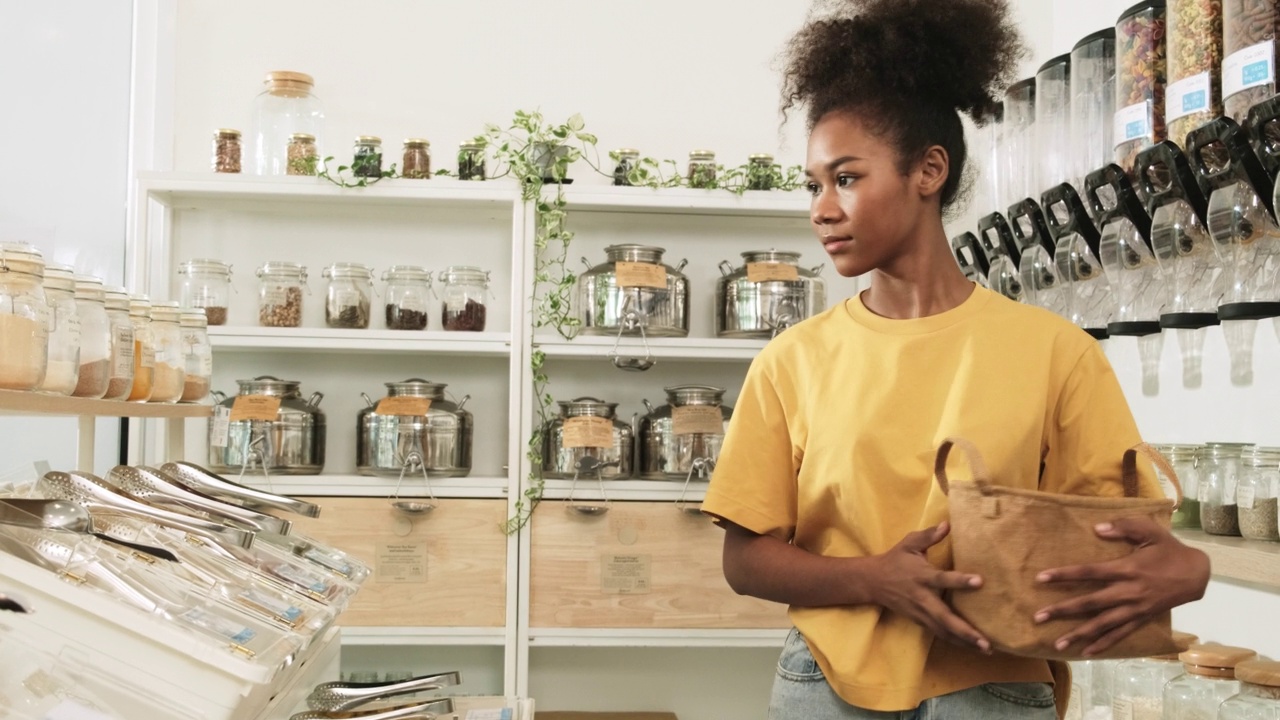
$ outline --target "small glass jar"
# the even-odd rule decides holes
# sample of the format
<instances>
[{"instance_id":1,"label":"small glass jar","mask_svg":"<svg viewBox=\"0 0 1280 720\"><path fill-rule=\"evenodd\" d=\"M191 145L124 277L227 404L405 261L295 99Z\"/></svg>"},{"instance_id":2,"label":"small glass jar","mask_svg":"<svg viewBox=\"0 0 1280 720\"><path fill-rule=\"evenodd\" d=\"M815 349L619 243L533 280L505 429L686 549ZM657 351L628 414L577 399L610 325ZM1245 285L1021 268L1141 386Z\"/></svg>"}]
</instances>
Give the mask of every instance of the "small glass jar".
<instances>
[{"instance_id":1,"label":"small glass jar","mask_svg":"<svg viewBox=\"0 0 1280 720\"><path fill-rule=\"evenodd\" d=\"M1164 717L1170 720L1211 720L1218 717L1217 713L1220 705L1226 700L1240 691L1240 684L1235 678L1235 669L1238 664L1256 657L1256 653L1247 649L1210 643L1193 646L1179 656L1185 672L1165 685L1163 693Z\"/></svg>"},{"instance_id":2,"label":"small glass jar","mask_svg":"<svg viewBox=\"0 0 1280 720\"><path fill-rule=\"evenodd\" d=\"M1242 445L1221 443L1210 443L1202 449L1198 462L1201 471L1198 491L1201 507L1201 527L1207 534L1227 536L1239 536L1240 532L1236 499L1236 487L1242 449Z\"/></svg>"},{"instance_id":3,"label":"small glass jar","mask_svg":"<svg viewBox=\"0 0 1280 720\"><path fill-rule=\"evenodd\" d=\"M319 158L315 135L307 133L295 133L290 136L287 148L287 175L302 176L313 176L317 174ZM209 324L214 324L211 319Z\"/></svg>"},{"instance_id":4,"label":"small glass jar","mask_svg":"<svg viewBox=\"0 0 1280 720\"><path fill-rule=\"evenodd\" d=\"M363 329L369 326L371 303L373 272L367 266L357 263L335 263L323 270L323 277L329 281L326 297L326 323L330 328Z\"/></svg>"},{"instance_id":5,"label":"small glass jar","mask_svg":"<svg viewBox=\"0 0 1280 720\"><path fill-rule=\"evenodd\" d=\"M48 306L43 287L45 265L42 254L34 247L20 243L0 243L0 389L30 391L39 387L45 375L48 353Z\"/></svg>"},{"instance_id":6,"label":"small glass jar","mask_svg":"<svg viewBox=\"0 0 1280 720\"><path fill-rule=\"evenodd\" d=\"M382 174L382 161L381 138L374 136L358 136L355 140L352 165L353 176L367 178L380 178Z\"/></svg>"},{"instance_id":7,"label":"small glass jar","mask_svg":"<svg viewBox=\"0 0 1280 720\"><path fill-rule=\"evenodd\" d=\"M1083 720L1095 720L1102 717L1109 717L1113 705L1115 672L1120 662L1113 660L1088 660L1072 664L1073 673L1078 673L1087 678L1084 684L1087 690L1081 704Z\"/></svg>"},{"instance_id":8,"label":"small glass jar","mask_svg":"<svg viewBox=\"0 0 1280 720\"><path fill-rule=\"evenodd\" d=\"M162 302L153 305L150 326L154 347L154 368L152 392L147 401L158 403L176 403L183 394L185 380L186 354L183 346L181 324L181 311L178 302Z\"/></svg>"},{"instance_id":9,"label":"small glass jar","mask_svg":"<svg viewBox=\"0 0 1280 720\"><path fill-rule=\"evenodd\" d=\"M60 395L72 395L78 384L80 353L80 326L78 310L75 298L76 283L73 269L65 266L47 265L45 269L44 288L48 306L47 320L48 336L48 358L44 378L39 388L43 392Z\"/></svg>"},{"instance_id":10,"label":"small glass jar","mask_svg":"<svg viewBox=\"0 0 1280 720\"><path fill-rule=\"evenodd\" d=\"M1183 673L1183 666L1176 654L1123 660L1116 665L1114 677L1112 717L1118 720L1162 720L1164 707L1163 692L1167 683ZM1199 641L1196 636L1183 633L1173 632L1175 644L1180 647L1186 647Z\"/></svg>"},{"instance_id":11,"label":"small glass jar","mask_svg":"<svg viewBox=\"0 0 1280 720\"><path fill-rule=\"evenodd\" d=\"M385 305L385 316L386 328L394 330L425 330L428 325L429 302L432 296L431 274L419 266L396 265L387 270L383 276L383 281L387 283Z\"/></svg>"},{"instance_id":12,"label":"small glass jar","mask_svg":"<svg viewBox=\"0 0 1280 720\"><path fill-rule=\"evenodd\" d=\"M460 144L457 161L459 179L465 181L484 181L486 177L485 156L485 147L483 143L471 142L464 142Z\"/></svg>"},{"instance_id":13,"label":"small glass jar","mask_svg":"<svg viewBox=\"0 0 1280 720\"><path fill-rule=\"evenodd\" d=\"M107 392L111 376L112 335L111 324L105 305L105 293L102 281L96 277L76 276L75 300L80 326L80 350L78 380L72 395L76 397L98 399L102 398Z\"/></svg>"},{"instance_id":14,"label":"small glass jar","mask_svg":"<svg viewBox=\"0 0 1280 720\"><path fill-rule=\"evenodd\" d=\"M489 296L489 273L479 268L467 266L451 266L440 274L439 278L442 284L442 324L445 331L469 331L480 332L485 330L487 311L486 303Z\"/></svg>"},{"instance_id":15,"label":"small glass jar","mask_svg":"<svg viewBox=\"0 0 1280 720\"><path fill-rule=\"evenodd\" d=\"M133 385L135 348L134 329L133 321L130 315L130 297L123 287L111 287L105 289L105 306L110 325L111 339L111 348L109 381L104 400L128 400Z\"/></svg>"},{"instance_id":16,"label":"small glass jar","mask_svg":"<svg viewBox=\"0 0 1280 720\"><path fill-rule=\"evenodd\" d=\"M707 189L715 187L717 172L714 152L707 150L694 150L689 153L687 176L689 187Z\"/></svg>"},{"instance_id":17,"label":"small glass jar","mask_svg":"<svg viewBox=\"0 0 1280 720\"><path fill-rule=\"evenodd\" d=\"M210 326L221 326L226 324L229 304L231 273L231 266L218 260L204 259L193 259L181 264L178 269L180 302L183 307L204 309Z\"/></svg>"},{"instance_id":18,"label":"small glass jar","mask_svg":"<svg viewBox=\"0 0 1280 720\"><path fill-rule=\"evenodd\" d=\"M307 280L307 271L304 265L288 262L272 261L266 263L258 269L256 274L260 281L259 296L259 325L265 327L300 327L302 318L303 306L303 293Z\"/></svg>"},{"instance_id":19,"label":"small glass jar","mask_svg":"<svg viewBox=\"0 0 1280 720\"><path fill-rule=\"evenodd\" d=\"M1221 705L1217 716L1218 720L1280 720L1280 663L1274 661L1256 660L1248 660L1238 664L1236 668L1236 677L1241 683L1241 688L1238 694L1228 699Z\"/></svg>"},{"instance_id":20,"label":"small glass jar","mask_svg":"<svg viewBox=\"0 0 1280 720\"><path fill-rule=\"evenodd\" d=\"M220 173L232 173L237 174L241 172L242 156L241 132L234 129L219 129L213 134L212 153L212 166L214 171Z\"/></svg>"},{"instance_id":21,"label":"small glass jar","mask_svg":"<svg viewBox=\"0 0 1280 720\"><path fill-rule=\"evenodd\" d=\"M133 328L134 347L133 352L133 375L131 389L127 397L130 402L147 402L152 396L156 356L151 317L152 307L146 295L135 295L130 298L129 313Z\"/></svg>"},{"instance_id":22,"label":"small glass jar","mask_svg":"<svg viewBox=\"0 0 1280 720\"><path fill-rule=\"evenodd\" d=\"M753 154L748 156L746 186L748 190L766 191L774 189L775 185L774 168L774 157L769 154Z\"/></svg>"},{"instance_id":23,"label":"small glass jar","mask_svg":"<svg viewBox=\"0 0 1280 720\"><path fill-rule=\"evenodd\" d=\"M1247 539L1280 542L1280 529L1278 525L1280 514L1277 498L1277 486L1280 482L1280 448L1255 446L1244 449L1242 459L1242 465L1236 490L1240 535Z\"/></svg>"},{"instance_id":24,"label":"small glass jar","mask_svg":"<svg viewBox=\"0 0 1280 720\"><path fill-rule=\"evenodd\" d=\"M401 176L405 178L416 179L430 179L431 173L430 144L428 140L420 138L409 138L404 140Z\"/></svg>"},{"instance_id":25,"label":"small glass jar","mask_svg":"<svg viewBox=\"0 0 1280 720\"><path fill-rule=\"evenodd\" d=\"M631 186L630 173L639 165L640 154L639 150L631 148L621 148L612 153L616 158L616 163L613 173L613 186Z\"/></svg>"},{"instance_id":26,"label":"small glass jar","mask_svg":"<svg viewBox=\"0 0 1280 720\"><path fill-rule=\"evenodd\" d=\"M1199 472L1197 461L1201 448L1197 445L1165 445L1160 447L1160 451L1173 467L1183 490L1182 502L1173 514L1171 526L1175 529L1200 529ZM1157 469L1160 480L1168 495L1171 487L1167 478Z\"/></svg>"},{"instance_id":27,"label":"small glass jar","mask_svg":"<svg viewBox=\"0 0 1280 720\"><path fill-rule=\"evenodd\" d=\"M180 315L180 319L185 376L180 402L189 403L200 402L208 396L211 387L212 371L212 351L207 329L207 319L204 311L197 309L184 309Z\"/></svg>"}]
</instances>

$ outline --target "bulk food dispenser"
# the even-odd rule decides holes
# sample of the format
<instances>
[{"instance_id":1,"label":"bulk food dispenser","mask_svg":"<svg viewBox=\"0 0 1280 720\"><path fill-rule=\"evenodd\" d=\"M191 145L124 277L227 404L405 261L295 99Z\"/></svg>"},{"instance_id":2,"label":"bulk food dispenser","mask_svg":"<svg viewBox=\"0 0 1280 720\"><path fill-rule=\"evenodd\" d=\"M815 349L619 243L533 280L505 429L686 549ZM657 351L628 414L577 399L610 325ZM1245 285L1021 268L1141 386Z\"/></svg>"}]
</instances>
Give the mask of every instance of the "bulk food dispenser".
<instances>
[{"instance_id":1,"label":"bulk food dispenser","mask_svg":"<svg viewBox=\"0 0 1280 720\"><path fill-rule=\"evenodd\" d=\"M1021 301L1024 296L1018 269L1021 254L1008 223L1000 213L992 213L979 220L978 229L978 239L982 250L985 254L989 267L987 278L989 288L1015 301Z\"/></svg>"},{"instance_id":2,"label":"bulk food dispenser","mask_svg":"<svg viewBox=\"0 0 1280 720\"><path fill-rule=\"evenodd\" d=\"M990 267L985 254L980 245L977 236L973 233L967 231L953 238L950 242L953 254L961 271L967 279L983 287L988 287L987 275Z\"/></svg>"},{"instance_id":3,"label":"bulk food dispenser","mask_svg":"<svg viewBox=\"0 0 1280 720\"><path fill-rule=\"evenodd\" d=\"M1166 74L1165 0L1146 0L1125 11L1116 23L1116 93L1114 123L1115 162L1130 171L1138 152L1146 146L1166 138L1164 117Z\"/></svg>"},{"instance_id":4,"label":"bulk food dispenser","mask_svg":"<svg viewBox=\"0 0 1280 720\"><path fill-rule=\"evenodd\" d=\"M1208 202L1186 155L1172 141L1165 141L1141 151L1137 160L1138 177L1152 214L1152 248L1165 279L1164 309L1160 317L1161 328L1175 329L1182 356L1184 388L1200 387L1204 341L1207 328L1218 324L1217 308L1221 292L1222 268L1206 226Z\"/></svg>"},{"instance_id":5,"label":"bulk food dispenser","mask_svg":"<svg viewBox=\"0 0 1280 720\"><path fill-rule=\"evenodd\" d=\"M1248 110L1244 125L1255 153L1262 164L1267 177L1275 181L1280 173L1280 96L1276 96L1255 105ZM1272 321L1279 337L1280 335L1280 316ZM1273 17L1280 23L1280 2L1276 2L1276 11ZM1273 192L1273 210L1275 207L1275 195Z\"/></svg>"},{"instance_id":6,"label":"bulk food dispenser","mask_svg":"<svg viewBox=\"0 0 1280 720\"><path fill-rule=\"evenodd\" d=\"M1024 302L1043 308L1060 315L1066 314L1064 289L1054 263L1055 248L1044 213L1036 202L1028 198L1011 207L1010 225L1021 256L1018 264Z\"/></svg>"},{"instance_id":7,"label":"bulk food dispenser","mask_svg":"<svg viewBox=\"0 0 1280 720\"><path fill-rule=\"evenodd\" d=\"M1280 3L1275 0L1232 0L1225 3L1223 9L1223 42L1222 93L1226 115L1238 122L1244 122L1251 108L1271 97L1276 91L1276 45L1277 31L1280 27Z\"/></svg>"},{"instance_id":8,"label":"bulk food dispenser","mask_svg":"<svg viewBox=\"0 0 1280 720\"><path fill-rule=\"evenodd\" d=\"M1036 79L1032 77L1013 84L1006 92L1003 107L1003 130L1004 166L1007 195L997 207L1008 208L1025 198L1036 196L1040 189L1036 187L1038 176L1037 168L1040 160L1036 151Z\"/></svg>"},{"instance_id":9,"label":"bulk food dispenser","mask_svg":"<svg viewBox=\"0 0 1280 720\"><path fill-rule=\"evenodd\" d=\"M1038 157L1037 165L1038 171L1033 187L1026 197L1038 197L1041 192L1070 178L1070 166L1072 155L1071 140L1071 93L1070 80L1072 67L1070 54L1064 54L1049 60L1040 67L1035 77L1035 132L1037 140L1034 146Z\"/></svg>"},{"instance_id":10,"label":"bulk food dispenser","mask_svg":"<svg viewBox=\"0 0 1280 720\"><path fill-rule=\"evenodd\" d=\"M1063 284L1064 316L1083 329L1096 339L1108 338L1107 326L1113 311L1113 301L1109 285L1098 259L1100 234L1090 217L1080 196L1070 183L1063 183L1043 193L1042 200L1045 216L1055 244L1054 261L1058 277Z\"/></svg>"},{"instance_id":11,"label":"bulk food dispenser","mask_svg":"<svg viewBox=\"0 0 1280 720\"><path fill-rule=\"evenodd\" d=\"M1067 179L1078 192L1083 190L1084 178L1089 172L1112 161L1115 144L1113 140L1114 133L1116 61L1116 29L1112 27L1088 35L1076 44L1071 53L1070 93L1069 156L1070 171Z\"/></svg>"},{"instance_id":12,"label":"bulk food dispenser","mask_svg":"<svg viewBox=\"0 0 1280 720\"><path fill-rule=\"evenodd\" d=\"M1220 0L1171 0L1167 15L1167 59L1166 120L1169 138L1185 149L1187 136L1191 131L1221 114L1221 85L1220 78L1223 29L1222 20L1224 3Z\"/></svg>"}]
</instances>

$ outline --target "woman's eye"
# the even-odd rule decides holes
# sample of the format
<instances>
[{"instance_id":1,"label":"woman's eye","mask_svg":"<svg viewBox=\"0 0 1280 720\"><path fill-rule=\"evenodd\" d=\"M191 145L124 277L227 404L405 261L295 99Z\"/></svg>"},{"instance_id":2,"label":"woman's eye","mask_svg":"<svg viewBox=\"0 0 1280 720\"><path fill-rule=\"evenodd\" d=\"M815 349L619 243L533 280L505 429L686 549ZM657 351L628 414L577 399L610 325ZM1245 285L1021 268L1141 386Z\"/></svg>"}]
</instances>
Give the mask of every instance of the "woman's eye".
<instances>
[{"instance_id":1,"label":"woman's eye","mask_svg":"<svg viewBox=\"0 0 1280 720\"><path fill-rule=\"evenodd\" d=\"M820 192L820 188L817 183L811 183L806 184L806 188L810 195L816 195Z\"/></svg>"},{"instance_id":2,"label":"woman's eye","mask_svg":"<svg viewBox=\"0 0 1280 720\"><path fill-rule=\"evenodd\" d=\"M838 178L838 185L841 187L847 187L851 185L856 178L851 175L840 175Z\"/></svg>"}]
</instances>

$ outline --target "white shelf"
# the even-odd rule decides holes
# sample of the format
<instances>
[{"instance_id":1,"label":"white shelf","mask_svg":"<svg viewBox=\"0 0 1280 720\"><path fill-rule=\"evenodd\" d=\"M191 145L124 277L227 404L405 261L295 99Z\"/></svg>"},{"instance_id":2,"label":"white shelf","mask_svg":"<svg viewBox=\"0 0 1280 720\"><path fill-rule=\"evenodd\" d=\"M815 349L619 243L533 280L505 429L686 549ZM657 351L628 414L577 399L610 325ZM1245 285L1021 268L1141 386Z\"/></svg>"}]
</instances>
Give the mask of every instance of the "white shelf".
<instances>
[{"instance_id":1,"label":"white shelf","mask_svg":"<svg viewBox=\"0 0 1280 720\"><path fill-rule=\"evenodd\" d=\"M481 333L436 331L355 330L324 328L278 328L243 326L215 326L209 328L210 342L216 351L299 350L354 353L403 353L468 356L508 357L511 351L511 333L485 332Z\"/></svg>"},{"instance_id":2,"label":"white shelf","mask_svg":"<svg viewBox=\"0 0 1280 720\"><path fill-rule=\"evenodd\" d=\"M421 180L391 179L363 188L342 188L322 179L311 177L272 177L212 173L163 173L139 173L139 195L150 197L172 207L195 207L218 201L227 202L266 201L304 203L347 203L355 205L435 205L444 206L511 205L519 201L519 192L513 181L466 182L444 178Z\"/></svg>"},{"instance_id":3,"label":"white shelf","mask_svg":"<svg viewBox=\"0 0 1280 720\"><path fill-rule=\"evenodd\" d=\"M237 477L234 473L224 474L236 482L290 496L345 497L392 497L398 478L390 477L333 474L329 475L294 476L276 475L270 477L270 485L259 475L248 475ZM432 478L431 483L432 493L438 498L506 498L508 490L508 479L503 477ZM400 497L423 497L427 495L421 475L407 475L400 489Z\"/></svg>"},{"instance_id":4,"label":"white shelf","mask_svg":"<svg viewBox=\"0 0 1280 720\"><path fill-rule=\"evenodd\" d=\"M0 414L27 414L65 416L129 417L174 419L181 418L206 418L212 414L211 405L147 403L86 399L22 391L0 390Z\"/></svg>"},{"instance_id":5,"label":"white shelf","mask_svg":"<svg viewBox=\"0 0 1280 720\"><path fill-rule=\"evenodd\" d=\"M570 212L629 213L725 216L768 217L808 219L810 214L810 196L803 191L749 191L740 196L724 190L696 190L679 188L659 189L636 187L589 186L565 186L564 195Z\"/></svg>"},{"instance_id":6,"label":"white shelf","mask_svg":"<svg viewBox=\"0 0 1280 720\"><path fill-rule=\"evenodd\" d=\"M651 338L647 340L650 354L656 359L718 362L729 361L750 361L766 346L767 340L749 340L706 338ZM534 346L543 350L548 358L583 359L608 359L617 343L617 337L583 335L571 340L550 337L536 338ZM645 344L639 336L624 336L618 350L619 354L626 357L645 357Z\"/></svg>"},{"instance_id":7,"label":"white shelf","mask_svg":"<svg viewBox=\"0 0 1280 720\"><path fill-rule=\"evenodd\" d=\"M529 628L529 647L668 647L693 648L781 648L789 631L784 629L748 630L664 629L587 629Z\"/></svg>"},{"instance_id":8,"label":"white shelf","mask_svg":"<svg viewBox=\"0 0 1280 720\"><path fill-rule=\"evenodd\" d=\"M685 484L684 480L661 481L647 480L604 480L604 495L611 501L669 502L674 503L679 500ZM567 498L573 481L565 479L545 479L543 500L559 501ZM600 500L600 483L593 478L580 479L574 492L574 500ZM684 499L688 504L699 504L704 500L709 481L690 480Z\"/></svg>"},{"instance_id":9,"label":"white shelf","mask_svg":"<svg viewBox=\"0 0 1280 720\"><path fill-rule=\"evenodd\" d=\"M342 645L350 646L505 646L506 631L502 628L432 627L358 627L342 626Z\"/></svg>"}]
</instances>

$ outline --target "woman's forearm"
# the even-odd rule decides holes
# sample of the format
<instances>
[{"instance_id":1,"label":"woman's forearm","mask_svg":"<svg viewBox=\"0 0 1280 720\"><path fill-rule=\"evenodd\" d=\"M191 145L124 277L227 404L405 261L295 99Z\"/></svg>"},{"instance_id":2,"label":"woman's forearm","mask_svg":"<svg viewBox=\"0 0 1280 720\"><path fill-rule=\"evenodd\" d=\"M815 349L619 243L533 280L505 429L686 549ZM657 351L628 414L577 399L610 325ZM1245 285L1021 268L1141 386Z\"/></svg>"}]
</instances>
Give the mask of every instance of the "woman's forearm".
<instances>
[{"instance_id":1,"label":"woman's forearm","mask_svg":"<svg viewBox=\"0 0 1280 720\"><path fill-rule=\"evenodd\" d=\"M836 558L820 556L771 536L755 534L727 522L723 562L726 580L737 593L795 606L812 607L871 604L875 602L874 593L878 571L876 558Z\"/></svg>"}]
</instances>

